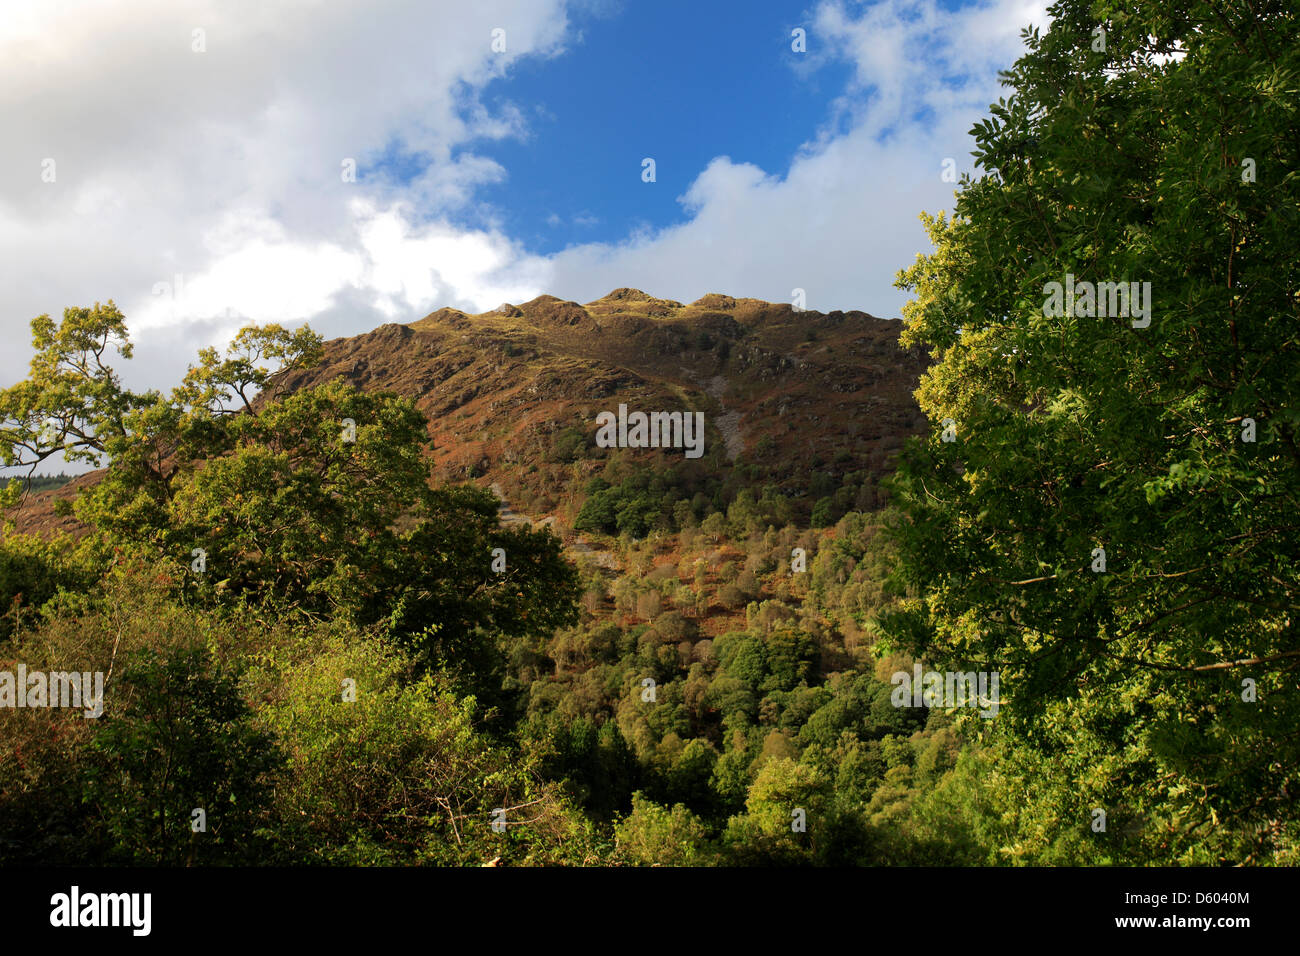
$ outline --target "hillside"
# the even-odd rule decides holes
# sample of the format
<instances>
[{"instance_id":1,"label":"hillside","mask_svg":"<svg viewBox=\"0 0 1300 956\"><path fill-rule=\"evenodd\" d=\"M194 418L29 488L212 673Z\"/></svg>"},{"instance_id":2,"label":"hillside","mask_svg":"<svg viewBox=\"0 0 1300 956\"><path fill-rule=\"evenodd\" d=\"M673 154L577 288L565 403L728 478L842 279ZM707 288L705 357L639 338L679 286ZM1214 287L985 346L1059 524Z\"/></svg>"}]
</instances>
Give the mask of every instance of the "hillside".
<instances>
[{"instance_id":1,"label":"hillside","mask_svg":"<svg viewBox=\"0 0 1300 956\"><path fill-rule=\"evenodd\" d=\"M626 457L713 475L734 495L735 485L774 486L799 501L850 473L862 472L877 480L886 470L888 458L924 421L912 397L925 358L897 348L898 323L857 312L796 312L788 305L711 294L687 305L623 287L585 305L546 296L474 316L443 308L408 326L389 324L362 336L329 342L322 365L280 377L271 393L314 385L338 376L364 389L385 389L413 399L430 418L437 466L443 478L496 484L517 509L536 514L575 508L573 484L600 470L609 450L595 447L596 415L625 403L630 410L703 411L706 431L704 456L692 469L679 450L623 452Z\"/></svg>"},{"instance_id":2,"label":"hillside","mask_svg":"<svg viewBox=\"0 0 1300 956\"><path fill-rule=\"evenodd\" d=\"M445 307L409 325L389 324L359 336L329 341L320 365L278 376L266 393L270 397L340 377L361 389L391 391L414 400L429 417L437 471L442 479L494 486L516 512L536 518L555 514L562 530L574 524L591 479L617 460L625 469L635 463L673 472L667 488L696 501L697 518L730 503L741 489L776 488L806 518L817 499L838 494L837 512L878 504L875 485L905 437L918 431L923 420L912 396L925 357L897 346L899 323L858 312L797 312L789 305L710 294L688 305L624 287L585 305L547 295L474 316ZM635 411L703 411L705 426L704 456L689 461L680 450L615 450L595 447L596 416L602 411L616 412L620 403ZM54 502L95 480L93 473L60 490L33 494L15 516L19 531L76 530L75 520L53 514Z\"/></svg>"}]
</instances>

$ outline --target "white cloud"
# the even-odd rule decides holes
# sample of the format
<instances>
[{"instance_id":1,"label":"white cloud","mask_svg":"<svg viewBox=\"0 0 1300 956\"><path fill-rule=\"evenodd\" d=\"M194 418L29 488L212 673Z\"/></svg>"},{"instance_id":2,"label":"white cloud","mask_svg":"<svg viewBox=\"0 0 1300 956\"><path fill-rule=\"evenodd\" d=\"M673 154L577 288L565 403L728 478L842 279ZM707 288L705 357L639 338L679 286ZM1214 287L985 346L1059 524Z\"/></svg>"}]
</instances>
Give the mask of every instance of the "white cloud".
<instances>
[{"instance_id":1,"label":"white cloud","mask_svg":"<svg viewBox=\"0 0 1300 956\"><path fill-rule=\"evenodd\" d=\"M477 100L479 90L521 56L553 56L564 48L567 25L563 0L372 0L360 5L307 0L121 0L112 4L71 0L6 0L0 23L0 121L7 147L0 154L0 260L4 267L6 340L25 343L27 321L37 314L111 298L122 308L142 350L168 367L131 369L157 385L167 384L202 345L242 317L293 322L326 312L346 299L355 311L352 333L407 310L435 309L449 298L472 305L521 286L492 274L508 260L526 277L529 261L492 230L455 230L444 220L470 203L477 188L508 175L497 163L473 151L476 143L525 133L520 111L510 103L490 110ZM384 176L376 162L393 155L425 158L429 167L411 183ZM28 350L14 347L0 356L0 377L8 383L24 375ZM358 182L344 183L340 165L349 157L357 162ZM160 282L174 286L180 274L185 295L153 294ZM491 51L491 32L506 29L506 53ZM55 160L55 182L42 182L42 162ZM194 52L194 31L202 29L206 51ZM158 352L165 341L176 354Z\"/></svg>"},{"instance_id":2,"label":"white cloud","mask_svg":"<svg viewBox=\"0 0 1300 956\"><path fill-rule=\"evenodd\" d=\"M482 312L505 301L523 301L539 294L545 275L545 261L526 255L501 235L484 231L467 232L440 224L413 227L403 205L381 210L362 205L357 209L366 264L363 285L381 295L377 306L392 318L428 311L430 302Z\"/></svg>"}]
</instances>

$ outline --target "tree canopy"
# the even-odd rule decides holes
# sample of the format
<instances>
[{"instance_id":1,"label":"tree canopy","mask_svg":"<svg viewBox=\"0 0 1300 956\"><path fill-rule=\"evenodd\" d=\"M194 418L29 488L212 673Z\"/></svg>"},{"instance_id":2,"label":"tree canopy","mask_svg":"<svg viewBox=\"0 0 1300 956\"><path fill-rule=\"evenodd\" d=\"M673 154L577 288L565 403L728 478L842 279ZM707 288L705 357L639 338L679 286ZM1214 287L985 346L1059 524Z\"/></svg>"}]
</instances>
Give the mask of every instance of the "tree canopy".
<instances>
[{"instance_id":1,"label":"tree canopy","mask_svg":"<svg viewBox=\"0 0 1300 956\"><path fill-rule=\"evenodd\" d=\"M1281 3L1067 3L1053 5L1051 32L1026 31L1027 52L1004 77L1011 90L974 129L980 175L961 181L953 216L922 216L936 248L899 274L898 286L912 291L901 342L930 349L935 360L916 393L934 431L908 448L891 488L905 512L897 583L909 597L888 628L897 642L928 655L1001 671L1005 722L1048 755L1075 752L1083 789L1095 807L1123 808L1149 843L1175 855L1223 819L1234 820L1209 840L1225 853L1234 839L1261 852L1276 838L1279 817L1300 784L1300 742L1295 738L1300 611L1300 414L1292 400L1300 383L1300 179L1300 54L1295 7ZM1149 316L1140 316L1100 283L1123 283L1138 296L1149 282ZM1075 284L1074 309L1053 309L1060 284Z\"/></svg>"}]
</instances>

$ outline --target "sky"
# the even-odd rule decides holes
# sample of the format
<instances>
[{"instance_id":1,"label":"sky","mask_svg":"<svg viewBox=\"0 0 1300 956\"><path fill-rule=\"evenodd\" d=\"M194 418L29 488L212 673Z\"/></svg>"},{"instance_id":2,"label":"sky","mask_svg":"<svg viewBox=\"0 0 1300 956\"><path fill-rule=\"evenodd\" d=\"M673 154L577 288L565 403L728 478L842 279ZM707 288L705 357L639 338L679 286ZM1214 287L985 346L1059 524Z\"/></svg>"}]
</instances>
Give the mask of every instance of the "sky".
<instances>
[{"instance_id":1,"label":"sky","mask_svg":"<svg viewBox=\"0 0 1300 956\"><path fill-rule=\"evenodd\" d=\"M800 288L807 308L897 316L906 294L892 286L896 273L929 246L917 215L952 207L954 183L943 180L944 162L972 171L970 128L1004 92L996 77L1022 53L1021 28L1048 25L1045 2L912 0L724 3L567 0L329 0L0 0L0 332L0 387L26 376L32 317L112 299L126 316L136 353L121 373L133 388L170 388L202 347L223 344L246 323L307 324L329 337L358 334L387 322L411 322L445 305L476 313L546 293L585 303L623 285L686 303L710 292L788 302Z\"/></svg>"}]
</instances>

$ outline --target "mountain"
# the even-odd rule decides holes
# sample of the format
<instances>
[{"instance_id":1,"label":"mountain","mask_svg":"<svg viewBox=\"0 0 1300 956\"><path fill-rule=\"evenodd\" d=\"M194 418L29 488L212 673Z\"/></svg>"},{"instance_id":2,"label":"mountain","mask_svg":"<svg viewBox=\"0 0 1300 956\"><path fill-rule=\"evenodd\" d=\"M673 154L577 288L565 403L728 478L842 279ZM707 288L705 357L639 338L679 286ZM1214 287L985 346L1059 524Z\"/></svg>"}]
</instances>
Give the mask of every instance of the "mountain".
<instances>
[{"instance_id":1,"label":"mountain","mask_svg":"<svg viewBox=\"0 0 1300 956\"><path fill-rule=\"evenodd\" d=\"M429 417L436 469L443 479L493 485L518 512L538 516L557 513L562 524L572 524L589 494L591 478L644 464L672 474L666 484L687 498L704 494L696 510L724 507L744 488L776 490L806 516L820 498L839 494L843 504L875 505L875 486L905 437L920 431L925 422L912 396L928 357L897 347L899 323L858 312L797 311L789 305L711 293L688 305L624 287L585 305L547 295L475 315L444 307L409 325L387 324L363 335L326 342L322 363L275 378L262 400L340 377L361 389L390 391L412 399ZM597 415L617 412L621 403L630 412L703 412L705 432L703 455L692 461L679 449L610 449L596 447ZM53 513L53 502L94 480L85 475L66 488L33 496L16 517L20 531L74 526Z\"/></svg>"}]
</instances>

